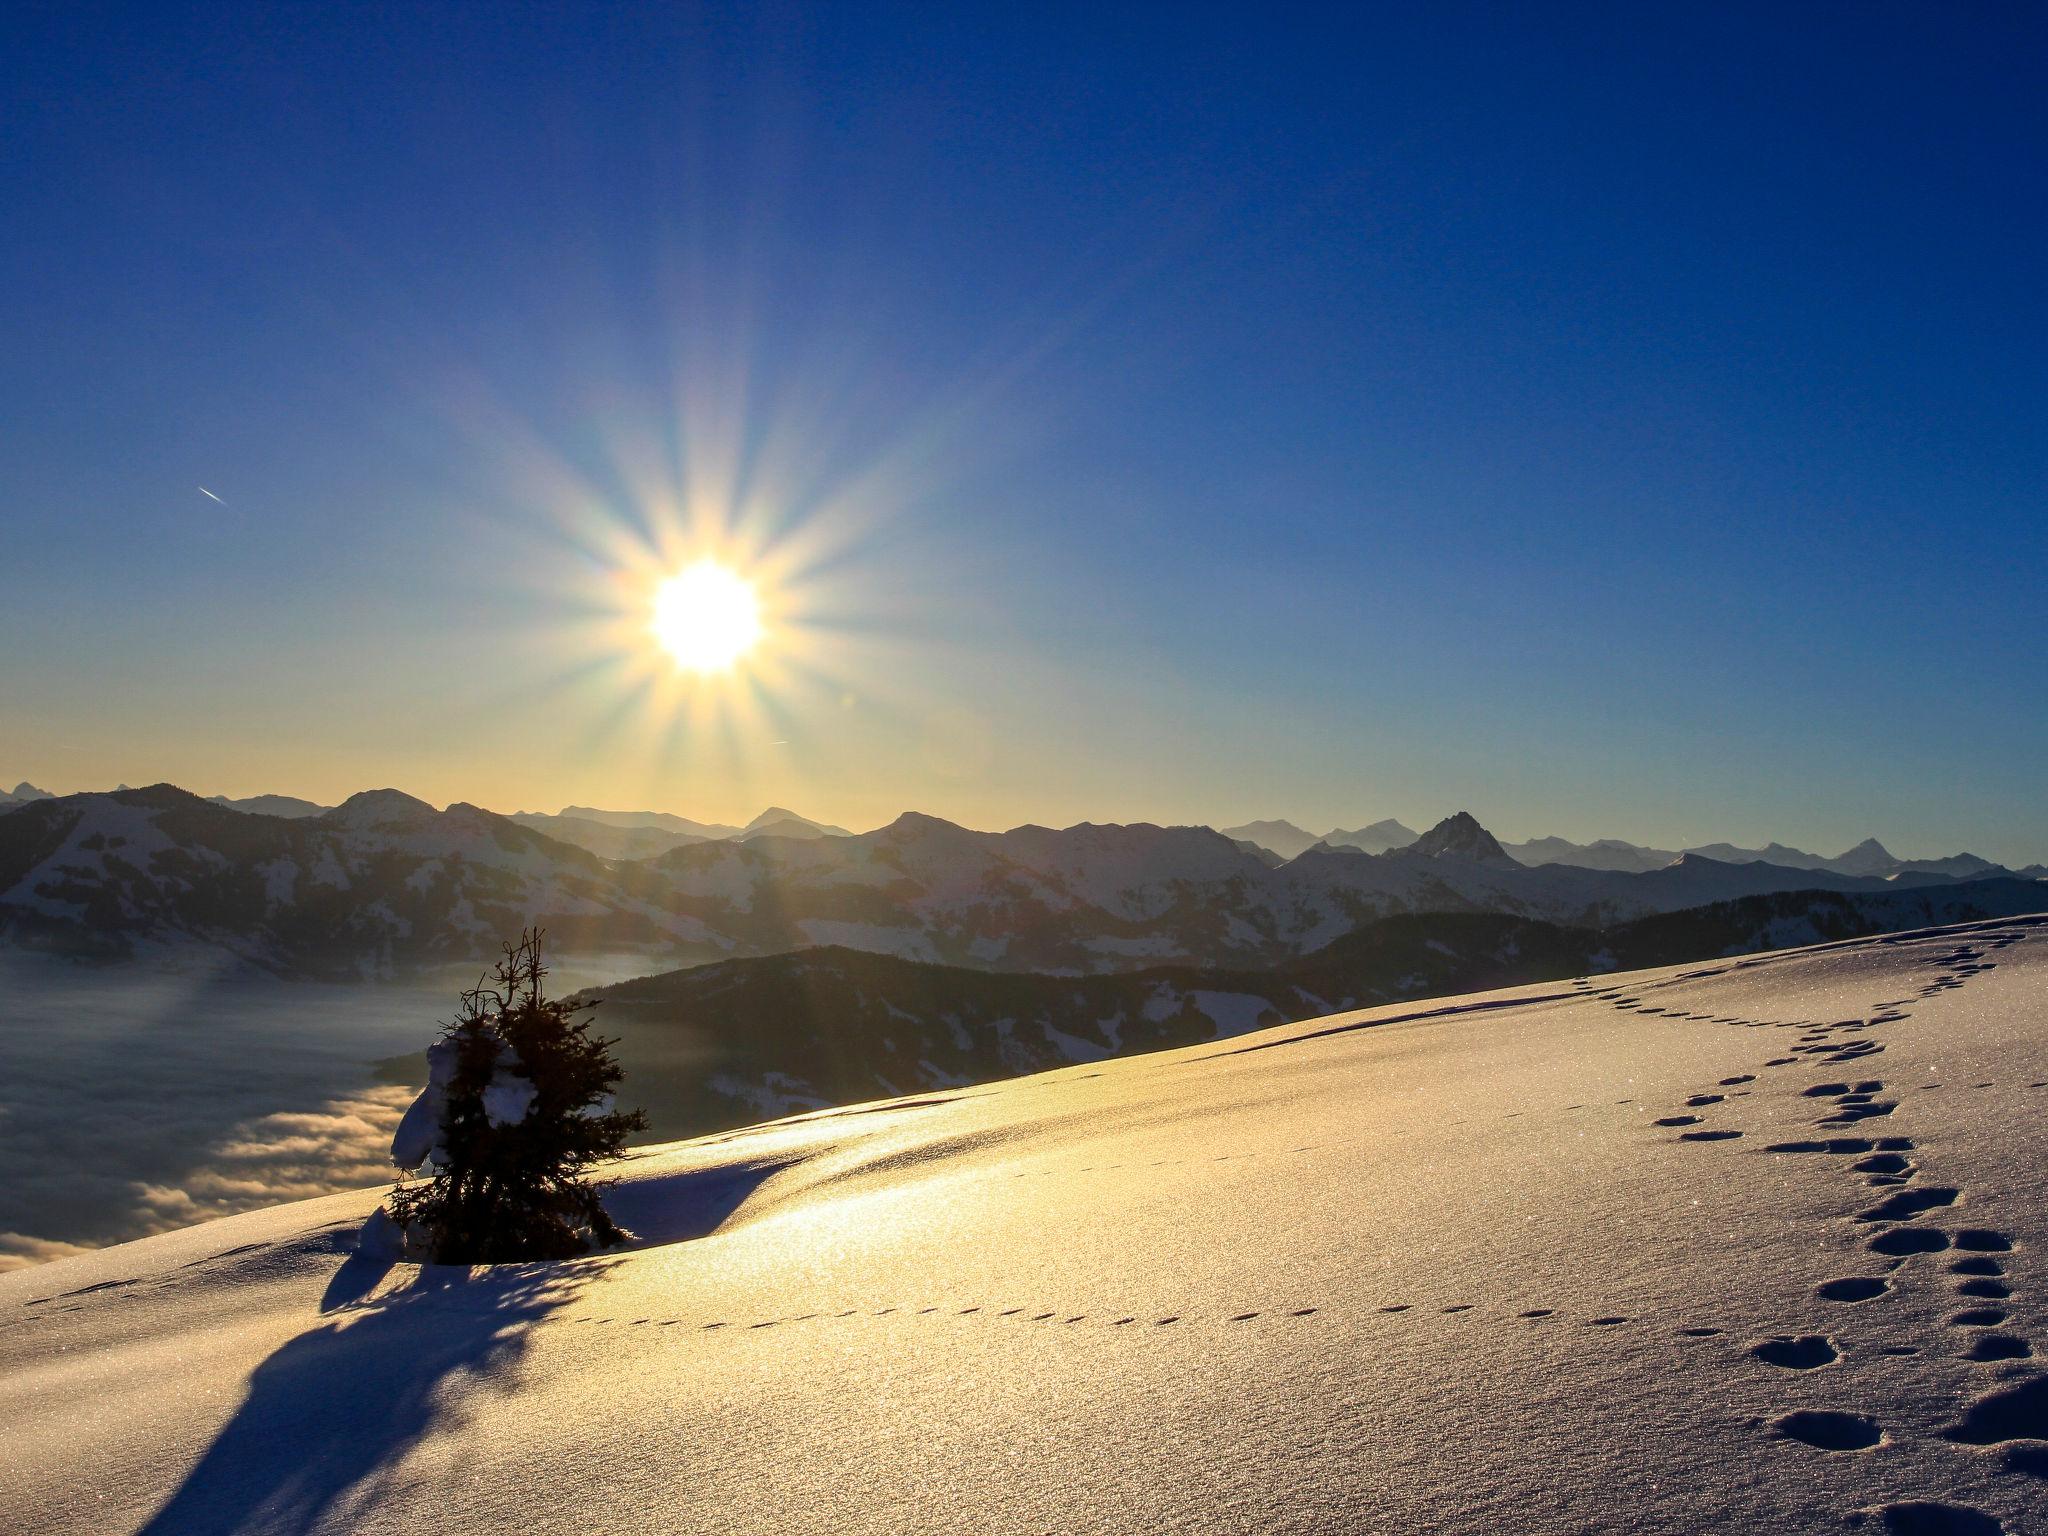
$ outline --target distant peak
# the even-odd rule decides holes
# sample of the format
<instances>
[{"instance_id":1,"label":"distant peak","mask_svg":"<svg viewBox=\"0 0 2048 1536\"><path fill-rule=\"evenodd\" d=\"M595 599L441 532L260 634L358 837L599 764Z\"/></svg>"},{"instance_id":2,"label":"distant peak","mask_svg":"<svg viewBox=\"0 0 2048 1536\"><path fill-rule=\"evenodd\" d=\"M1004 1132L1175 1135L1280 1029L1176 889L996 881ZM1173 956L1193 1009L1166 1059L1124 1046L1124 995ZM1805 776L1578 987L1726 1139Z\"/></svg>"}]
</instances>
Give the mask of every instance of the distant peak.
<instances>
[{"instance_id":1,"label":"distant peak","mask_svg":"<svg viewBox=\"0 0 2048 1536\"><path fill-rule=\"evenodd\" d=\"M385 788L360 792L351 796L321 819L356 826L386 825L396 822L415 822L434 818L439 814L432 805L396 789Z\"/></svg>"},{"instance_id":2,"label":"distant peak","mask_svg":"<svg viewBox=\"0 0 2048 1536\"><path fill-rule=\"evenodd\" d=\"M1431 858L1456 857L1482 863L1515 864L1498 842L1470 813L1461 811L1441 821L1409 846L1407 853Z\"/></svg>"},{"instance_id":3,"label":"distant peak","mask_svg":"<svg viewBox=\"0 0 2048 1536\"><path fill-rule=\"evenodd\" d=\"M820 823L781 806L770 806L739 832L741 838L765 831L779 835L818 836L850 836L846 829L830 824Z\"/></svg>"},{"instance_id":4,"label":"distant peak","mask_svg":"<svg viewBox=\"0 0 2048 1536\"><path fill-rule=\"evenodd\" d=\"M888 824L887 831L908 833L938 831L955 832L965 830L957 824L929 814L915 811L905 811Z\"/></svg>"},{"instance_id":5,"label":"distant peak","mask_svg":"<svg viewBox=\"0 0 2048 1536\"><path fill-rule=\"evenodd\" d=\"M40 788L25 780L17 784L11 792L11 797L17 800L32 800L56 798L52 792Z\"/></svg>"}]
</instances>

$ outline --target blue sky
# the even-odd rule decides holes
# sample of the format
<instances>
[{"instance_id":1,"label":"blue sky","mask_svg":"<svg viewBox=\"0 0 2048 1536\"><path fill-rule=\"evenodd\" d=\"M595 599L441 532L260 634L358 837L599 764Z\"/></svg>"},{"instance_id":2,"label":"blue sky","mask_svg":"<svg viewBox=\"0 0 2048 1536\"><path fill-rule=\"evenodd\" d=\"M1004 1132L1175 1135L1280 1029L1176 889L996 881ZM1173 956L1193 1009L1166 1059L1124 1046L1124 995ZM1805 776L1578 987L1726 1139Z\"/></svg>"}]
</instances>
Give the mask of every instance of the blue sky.
<instances>
[{"instance_id":1,"label":"blue sky","mask_svg":"<svg viewBox=\"0 0 2048 1536\"><path fill-rule=\"evenodd\" d=\"M1316 828L1471 809L1503 834L1790 841L1832 850L1874 831L1904 852L2047 859L2048 672L2035 655L2044 617L2044 13L2027 6L904 8L613 8L45 9L27 16L5 61L0 252L0 772L68 788L168 778L200 790L339 796L374 783L513 809L599 802L743 818L770 800L862 826L911 806L970 822L1289 817ZM632 620L639 582L707 549L758 575L777 621L750 675L711 685L662 676Z\"/></svg>"}]
</instances>

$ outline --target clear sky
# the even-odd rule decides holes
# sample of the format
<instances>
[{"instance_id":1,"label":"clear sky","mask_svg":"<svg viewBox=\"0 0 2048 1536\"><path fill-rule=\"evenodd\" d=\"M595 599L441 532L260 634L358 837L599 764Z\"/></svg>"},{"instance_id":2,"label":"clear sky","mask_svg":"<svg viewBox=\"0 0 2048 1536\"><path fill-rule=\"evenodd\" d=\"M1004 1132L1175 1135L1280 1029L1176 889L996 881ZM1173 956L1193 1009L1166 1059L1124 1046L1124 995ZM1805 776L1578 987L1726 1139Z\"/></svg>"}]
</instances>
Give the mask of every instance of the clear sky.
<instances>
[{"instance_id":1,"label":"clear sky","mask_svg":"<svg viewBox=\"0 0 2048 1536\"><path fill-rule=\"evenodd\" d=\"M375 784L510 809L593 803L743 820L770 801L858 827L915 807L971 823L1290 818L1316 829L1469 808L1502 834L1787 841L1831 851L1874 832L1900 852L2048 859L2044 307L2048 9L1856 4L939 7L32 7L11 14L0 114L0 769L61 790L170 779L200 791L337 797ZM647 640L652 583L707 554L760 584L769 633L734 675L679 675Z\"/></svg>"}]
</instances>

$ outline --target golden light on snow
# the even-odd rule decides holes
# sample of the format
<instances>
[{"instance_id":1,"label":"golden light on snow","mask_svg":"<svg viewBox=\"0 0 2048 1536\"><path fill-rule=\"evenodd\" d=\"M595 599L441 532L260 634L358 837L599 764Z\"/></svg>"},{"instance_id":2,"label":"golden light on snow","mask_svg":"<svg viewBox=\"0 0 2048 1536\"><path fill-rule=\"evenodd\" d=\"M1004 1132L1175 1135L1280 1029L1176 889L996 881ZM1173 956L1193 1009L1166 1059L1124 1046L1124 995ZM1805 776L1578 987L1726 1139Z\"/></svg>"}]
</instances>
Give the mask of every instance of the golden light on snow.
<instances>
[{"instance_id":1,"label":"golden light on snow","mask_svg":"<svg viewBox=\"0 0 2048 1536\"><path fill-rule=\"evenodd\" d=\"M736 572L709 559L699 561L662 582L654 594L651 633L681 668L700 673L723 672L731 667L760 641L763 631L759 598L753 586Z\"/></svg>"}]
</instances>

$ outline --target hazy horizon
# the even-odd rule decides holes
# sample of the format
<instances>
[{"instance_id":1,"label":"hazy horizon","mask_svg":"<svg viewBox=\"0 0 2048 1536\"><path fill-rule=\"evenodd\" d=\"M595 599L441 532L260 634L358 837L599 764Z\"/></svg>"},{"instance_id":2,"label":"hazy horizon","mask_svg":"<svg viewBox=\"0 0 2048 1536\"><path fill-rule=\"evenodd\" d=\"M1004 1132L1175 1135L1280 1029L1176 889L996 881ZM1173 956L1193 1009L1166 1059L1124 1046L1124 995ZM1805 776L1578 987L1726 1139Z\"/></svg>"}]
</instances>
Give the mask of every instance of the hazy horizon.
<instances>
[{"instance_id":1,"label":"hazy horizon","mask_svg":"<svg viewBox=\"0 0 2048 1536\"><path fill-rule=\"evenodd\" d=\"M887 826L903 814L926 814L976 830L998 832L1028 825L1062 827L1083 823L1203 826L1222 831L1260 822L1283 821L1318 837L1331 831L1360 829L1384 820L1398 821L1419 833L1460 812L1470 813L1502 842L1515 844L1556 836L1582 845L1613 838L1643 847L1681 849L1724 843L1743 848L1762 848L1774 843L1831 858L1873 838L1898 857L1909 860L1939 858L1966 852L2015 868L2045 861L2040 853L2002 855L1995 847L1968 845L1932 849L1910 844L1885 829L1872 829L1831 843L1775 833L1749 836L1713 830L1699 836L1634 836L1607 828L1573 833L1550 828L1533 830L1497 823L1483 810L1461 804L1427 814L1381 811L1319 820L1269 812L1230 817L1135 815L1117 818L1086 814L1064 819L1024 816L994 821L976 821L925 805L905 805L871 820L831 814L807 804L774 799L719 815L688 805L565 800L544 804L494 805L468 793L440 796L420 793L401 783L366 784L326 796L278 787L232 791L192 786L158 776L117 779L110 785L58 788L35 777L0 770L0 777L60 794L100 792L124 784L133 789L166 782L206 798L246 799L261 795L280 795L335 807L354 794L393 788L442 809L457 803L470 803L502 815L536 814L557 815L572 807L627 813L670 814L709 825L747 826L768 809L777 808L857 834ZM1999 846L2022 840L2001 832Z\"/></svg>"}]
</instances>

